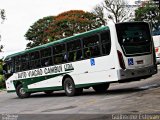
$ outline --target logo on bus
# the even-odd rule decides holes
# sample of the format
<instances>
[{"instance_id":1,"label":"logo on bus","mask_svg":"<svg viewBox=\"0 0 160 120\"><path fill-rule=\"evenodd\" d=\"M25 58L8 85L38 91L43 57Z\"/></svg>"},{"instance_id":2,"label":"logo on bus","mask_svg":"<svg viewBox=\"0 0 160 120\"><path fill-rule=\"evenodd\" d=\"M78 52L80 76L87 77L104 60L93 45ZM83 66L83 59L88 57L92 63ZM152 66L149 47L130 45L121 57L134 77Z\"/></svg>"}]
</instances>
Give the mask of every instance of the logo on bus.
<instances>
[{"instance_id":1,"label":"logo on bus","mask_svg":"<svg viewBox=\"0 0 160 120\"><path fill-rule=\"evenodd\" d=\"M134 63L133 58L129 58L128 61L128 65L134 65Z\"/></svg>"},{"instance_id":2,"label":"logo on bus","mask_svg":"<svg viewBox=\"0 0 160 120\"><path fill-rule=\"evenodd\" d=\"M92 66L96 65L95 64L95 61L92 57L90 60L91 67Z\"/></svg>"}]
</instances>

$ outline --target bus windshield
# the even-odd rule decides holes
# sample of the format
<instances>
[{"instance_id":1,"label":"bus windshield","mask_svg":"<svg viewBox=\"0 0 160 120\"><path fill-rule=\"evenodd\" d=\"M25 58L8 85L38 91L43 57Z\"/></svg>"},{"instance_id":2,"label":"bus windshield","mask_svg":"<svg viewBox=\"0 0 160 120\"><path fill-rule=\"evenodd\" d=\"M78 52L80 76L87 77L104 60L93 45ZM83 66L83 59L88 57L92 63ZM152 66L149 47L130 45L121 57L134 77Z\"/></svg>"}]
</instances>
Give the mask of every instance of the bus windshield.
<instances>
[{"instance_id":1,"label":"bus windshield","mask_svg":"<svg viewBox=\"0 0 160 120\"><path fill-rule=\"evenodd\" d=\"M151 39L149 27L148 23L144 23L138 22L140 23L136 22L138 23L122 23L116 24L116 27L118 39L120 45L126 56L135 55L139 55L146 54L151 52Z\"/></svg>"}]
</instances>

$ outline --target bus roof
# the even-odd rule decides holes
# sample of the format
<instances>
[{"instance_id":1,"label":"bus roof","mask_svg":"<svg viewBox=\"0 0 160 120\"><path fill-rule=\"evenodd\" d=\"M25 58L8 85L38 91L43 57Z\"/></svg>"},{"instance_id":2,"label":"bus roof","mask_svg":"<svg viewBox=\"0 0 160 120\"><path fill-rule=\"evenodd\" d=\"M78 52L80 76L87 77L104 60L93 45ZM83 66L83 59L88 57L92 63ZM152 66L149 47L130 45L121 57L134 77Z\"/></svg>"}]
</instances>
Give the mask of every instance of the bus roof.
<instances>
[{"instance_id":1,"label":"bus roof","mask_svg":"<svg viewBox=\"0 0 160 120\"><path fill-rule=\"evenodd\" d=\"M100 27L86 32L81 33L68 37L54 41L46 44L42 45L29 49L19 52L9 55L4 59L6 60L12 57L20 55L27 53L28 53L39 50L46 48L50 46L52 46L56 44L61 44L59 43L67 42L71 40L79 38L88 36L88 35L92 34L106 30L110 29L109 28L108 26L102 26L104 27Z\"/></svg>"}]
</instances>

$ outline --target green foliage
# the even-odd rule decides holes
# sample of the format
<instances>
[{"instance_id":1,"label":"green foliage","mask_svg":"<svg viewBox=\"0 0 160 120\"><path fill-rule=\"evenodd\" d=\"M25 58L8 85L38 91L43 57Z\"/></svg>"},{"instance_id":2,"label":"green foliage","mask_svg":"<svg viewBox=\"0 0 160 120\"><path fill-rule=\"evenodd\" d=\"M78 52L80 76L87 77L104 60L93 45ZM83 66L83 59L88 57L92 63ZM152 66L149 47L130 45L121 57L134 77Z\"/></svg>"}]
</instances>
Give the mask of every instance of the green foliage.
<instances>
[{"instance_id":1,"label":"green foliage","mask_svg":"<svg viewBox=\"0 0 160 120\"><path fill-rule=\"evenodd\" d=\"M156 4L151 3L147 3L142 6L144 7L140 7L136 10L135 11L135 21L146 21L151 23L153 32L159 30L160 24L160 11L158 7L159 6L154 5Z\"/></svg>"},{"instance_id":2,"label":"green foliage","mask_svg":"<svg viewBox=\"0 0 160 120\"><path fill-rule=\"evenodd\" d=\"M79 33L100 27L102 25L100 21L97 20L97 16L92 13L81 11L83 10L73 10L65 12L64 12L56 16L45 17L45 18L39 20L32 25L25 35L26 39L30 41L27 45L27 48L30 48L47 43L53 41Z\"/></svg>"},{"instance_id":3,"label":"green foliage","mask_svg":"<svg viewBox=\"0 0 160 120\"><path fill-rule=\"evenodd\" d=\"M5 88L5 83L3 75L0 75L0 88Z\"/></svg>"},{"instance_id":4,"label":"green foliage","mask_svg":"<svg viewBox=\"0 0 160 120\"><path fill-rule=\"evenodd\" d=\"M0 58L0 75L2 75L3 71L2 73L3 70L3 66L2 68L3 62L2 58L1 60Z\"/></svg>"},{"instance_id":5,"label":"green foliage","mask_svg":"<svg viewBox=\"0 0 160 120\"><path fill-rule=\"evenodd\" d=\"M0 65L0 75L2 73L3 69L2 65Z\"/></svg>"},{"instance_id":6,"label":"green foliage","mask_svg":"<svg viewBox=\"0 0 160 120\"><path fill-rule=\"evenodd\" d=\"M48 30L51 25L51 22L52 24L54 20L54 16L50 16L46 17L42 18L44 19L40 19L31 26L25 35L26 39L30 41L27 45L27 48L31 48L39 45L44 44L48 42L48 39L46 38L50 37L46 34Z\"/></svg>"},{"instance_id":7,"label":"green foliage","mask_svg":"<svg viewBox=\"0 0 160 120\"><path fill-rule=\"evenodd\" d=\"M3 67L2 66L3 62L0 58L0 88L4 88L5 87L5 83L3 75L2 76Z\"/></svg>"}]
</instances>

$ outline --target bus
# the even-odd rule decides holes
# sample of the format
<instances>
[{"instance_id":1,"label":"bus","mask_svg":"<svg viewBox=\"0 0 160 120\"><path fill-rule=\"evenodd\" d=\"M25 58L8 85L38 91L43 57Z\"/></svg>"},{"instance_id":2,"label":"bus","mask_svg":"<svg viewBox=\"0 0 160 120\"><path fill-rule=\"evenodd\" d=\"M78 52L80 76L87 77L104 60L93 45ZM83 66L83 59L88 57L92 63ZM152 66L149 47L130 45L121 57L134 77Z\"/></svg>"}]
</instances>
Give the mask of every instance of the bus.
<instances>
[{"instance_id":1,"label":"bus","mask_svg":"<svg viewBox=\"0 0 160 120\"><path fill-rule=\"evenodd\" d=\"M157 36L153 36L154 48L155 46L156 59L157 64L160 64L160 35L155 35Z\"/></svg>"},{"instance_id":2,"label":"bus","mask_svg":"<svg viewBox=\"0 0 160 120\"><path fill-rule=\"evenodd\" d=\"M127 82L139 80L147 78L157 73L157 68L154 47L149 24L145 22L125 22L121 23L111 23L105 26L92 30L78 34L52 42L10 55L5 58L3 67L5 75L6 88L8 92L15 92L19 98L25 98L30 97L31 93L40 92L44 92L47 94L51 94L55 91L64 90L67 96L72 96L83 93L83 89L87 89L91 87L98 93L106 92L109 87L110 83L119 82Z\"/></svg>"}]
</instances>

